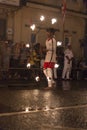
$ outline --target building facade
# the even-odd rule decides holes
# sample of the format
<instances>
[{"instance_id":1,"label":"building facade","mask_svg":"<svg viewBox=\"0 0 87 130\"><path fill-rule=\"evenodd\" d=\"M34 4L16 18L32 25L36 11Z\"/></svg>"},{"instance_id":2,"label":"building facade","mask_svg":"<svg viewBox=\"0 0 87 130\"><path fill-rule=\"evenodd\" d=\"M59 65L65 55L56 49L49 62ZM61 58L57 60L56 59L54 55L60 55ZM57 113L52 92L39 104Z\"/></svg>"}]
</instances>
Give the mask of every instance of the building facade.
<instances>
[{"instance_id":1,"label":"building facade","mask_svg":"<svg viewBox=\"0 0 87 130\"><path fill-rule=\"evenodd\" d=\"M73 51L75 56L78 58L82 57L83 55L82 49L80 45L80 39L83 39L85 35L86 25L87 15L85 6L83 2L83 0L66 0L66 8L64 14L65 12L65 17L63 17L62 10L63 1L59 0L49 1L51 0L43 0L45 1L39 0L27 0L26 4L23 6L17 7L11 6L6 8L5 10L3 9L2 8L0 10L1 14L0 19L6 20L3 26L5 26L3 32L3 38L4 36L7 40L11 40L14 42L22 42L26 43L34 44L39 42L41 45L45 45L46 35L46 28L47 28L51 27L56 29L56 33L55 34L57 41L62 41L64 46L69 42L72 46ZM52 18L56 18L57 20L58 21L54 24L50 23ZM36 26L36 28L33 32L30 28L30 27L33 24L37 25ZM42 22L40 21L40 17L41 15L45 16L45 20ZM34 42L32 43L32 36L35 36ZM1 8L2 6L3 5L0 5ZM4 10L4 12L3 14L3 10Z\"/></svg>"}]
</instances>

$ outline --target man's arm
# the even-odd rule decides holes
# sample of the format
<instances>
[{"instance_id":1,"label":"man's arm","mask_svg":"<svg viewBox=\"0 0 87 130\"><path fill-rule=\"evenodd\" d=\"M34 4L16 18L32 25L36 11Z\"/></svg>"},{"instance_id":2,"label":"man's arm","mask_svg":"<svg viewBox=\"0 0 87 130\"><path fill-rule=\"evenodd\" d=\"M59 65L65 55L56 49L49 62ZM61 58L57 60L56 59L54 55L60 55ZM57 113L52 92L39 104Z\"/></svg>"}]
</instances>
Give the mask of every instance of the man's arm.
<instances>
[{"instance_id":1,"label":"man's arm","mask_svg":"<svg viewBox=\"0 0 87 130\"><path fill-rule=\"evenodd\" d=\"M64 56L67 58L68 62L69 65L71 60L68 56L67 56Z\"/></svg>"}]
</instances>

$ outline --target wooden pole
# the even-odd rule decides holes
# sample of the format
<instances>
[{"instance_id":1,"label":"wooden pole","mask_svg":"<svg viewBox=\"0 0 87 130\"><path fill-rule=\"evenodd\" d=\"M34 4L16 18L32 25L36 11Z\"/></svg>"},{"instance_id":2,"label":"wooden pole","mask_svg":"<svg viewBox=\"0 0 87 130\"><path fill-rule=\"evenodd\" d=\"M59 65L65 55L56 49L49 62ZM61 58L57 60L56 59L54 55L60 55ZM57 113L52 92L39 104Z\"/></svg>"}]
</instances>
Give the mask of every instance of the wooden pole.
<instances>
[{"instance_id":1,"label":"wooden pole","mask_svg":"<svg viewBox=\"0 0 87 130\"><path fill-rule=\"evenodd\" d=\"M63 16L62 21L63 25L62 23L62 30L63 28L62 32L63 31L62 35L63 47L65 47L64 42L64 35L65 25L65 21L66 9L66 0L63 0L62 3L62 18Z\"/></svg>"}]
</instances>

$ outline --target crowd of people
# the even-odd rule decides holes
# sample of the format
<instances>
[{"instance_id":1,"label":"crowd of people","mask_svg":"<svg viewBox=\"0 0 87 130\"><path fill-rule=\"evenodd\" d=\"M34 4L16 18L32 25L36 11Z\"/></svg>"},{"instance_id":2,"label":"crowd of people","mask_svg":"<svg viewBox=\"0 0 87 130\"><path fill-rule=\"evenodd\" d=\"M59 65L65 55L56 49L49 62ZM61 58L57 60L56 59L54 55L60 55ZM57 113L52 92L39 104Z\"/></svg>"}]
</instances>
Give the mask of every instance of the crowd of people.
<instances>
[{"instance_id":1,"label":"crowd of people","mask_svg":"<svg viewBox=\"0 0 87 130\"><path fill-rule=\"evenodd\" d=\"M74 77L72 75L72 70L78 69L81 65L81 62L79 63L80 65L79 67L78 64L75 63L75 57L72 51L72 48L70 43L68 43L66 47L57 47L57 43L54 34L55 34L55 30L53 28L49 28L46 32L47 33L47 37L45 45L43 46L39 43L34 44L33 47L25 46L28 45L23 42L19 43L14 43L11 41L0 41L0 79L4 79L9 78L9 79L14 78L18 79L22 78L27 79L32 78L32 75L36 74L37 75L42 74L46 77L48 85L48 87L46 88L53 87L54 85L56 80L59 78L63 80L69 80ZM59 64L58 68L55 68L55 64ZM27 64L30 64L30 66L27 66ZM73 72L75 72L74 70Z\"/></svg>"},{"instance_id":2,"label":"crowd of people","mask_svg":"<svg viewBox=\"0 0 87 130\"><path fill-rule=\"evenodd\" d=\"M40 64L40 53L39 49L36 49L39 47L39 43L38 42L35 46L34 44L34 47L30 49L31 48L26 47L26 44L22 43L24 42L19 43L15 43L15 44L11 42L7 41L1 41L0 44L0 74L1 72L0 76L1 80L3 78L9 77L10 78L14 77L12 78L19 78L21 77L19 76L24 74L25 76L27 75L23 73L25 73L24 70L27 69L27 64L30 63L32 68L39 68Z\"/></svg>"}]
</instances>

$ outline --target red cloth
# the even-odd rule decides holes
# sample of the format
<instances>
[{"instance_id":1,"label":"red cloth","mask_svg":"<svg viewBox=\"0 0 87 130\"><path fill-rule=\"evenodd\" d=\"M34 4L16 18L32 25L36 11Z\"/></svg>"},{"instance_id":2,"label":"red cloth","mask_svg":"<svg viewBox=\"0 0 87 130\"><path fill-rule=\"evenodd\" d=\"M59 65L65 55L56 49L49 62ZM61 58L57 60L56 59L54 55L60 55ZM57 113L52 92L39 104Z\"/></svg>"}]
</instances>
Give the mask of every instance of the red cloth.
<instances>
[{"instance_id":1,"label":"red cloth","mask_svg":"<svg viewBox=\"0 0 87 130\"><path fill-rule=\"evenodd\" d=\"M45 62L44 65L45 70L47 68L54 68L55 63L53 62Z\"/></svg>"}]
</instances>

